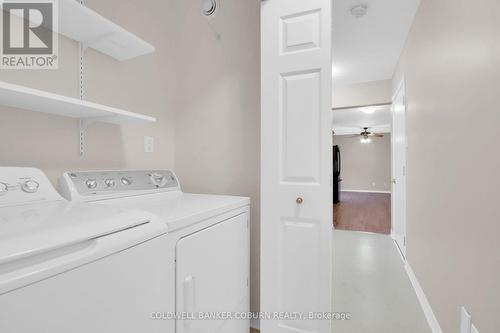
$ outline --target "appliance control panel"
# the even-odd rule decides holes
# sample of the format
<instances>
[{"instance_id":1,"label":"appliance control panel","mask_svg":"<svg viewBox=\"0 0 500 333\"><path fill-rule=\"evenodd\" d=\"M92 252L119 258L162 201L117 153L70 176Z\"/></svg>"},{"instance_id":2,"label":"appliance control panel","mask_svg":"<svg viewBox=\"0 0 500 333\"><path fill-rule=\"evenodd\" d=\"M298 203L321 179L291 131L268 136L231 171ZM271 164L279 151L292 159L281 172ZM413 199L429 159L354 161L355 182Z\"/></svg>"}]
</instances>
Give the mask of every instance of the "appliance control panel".
<instances>
[{"instance_id":1,"label":"appliance control panel","mask_svg":"<svg viewBox=\"0 0 500 333\"><path fill-rule=\"evenodd\" d=\"M98 171L68 172L63 175L60 181L61 188L63 196L71 200L76 200L80 199L87 200L95 200L99 197L121 197L129 195L153 193L164 191L179 190L179 184L176 175L170 170L120 170L118 171Z\"/></svg>"},{"instance_id":2,"label":"appliance control panel","mask_svg":"<svg viewBox=\"0 0 500 333\"><path fill-rule=\"evenodd\" d=\"M0 167L0 206L10 206L45 201L49 201L62 200L62 198L57 192L44 173L38 169L18 167Z\"/></svg>"}]
</instances>

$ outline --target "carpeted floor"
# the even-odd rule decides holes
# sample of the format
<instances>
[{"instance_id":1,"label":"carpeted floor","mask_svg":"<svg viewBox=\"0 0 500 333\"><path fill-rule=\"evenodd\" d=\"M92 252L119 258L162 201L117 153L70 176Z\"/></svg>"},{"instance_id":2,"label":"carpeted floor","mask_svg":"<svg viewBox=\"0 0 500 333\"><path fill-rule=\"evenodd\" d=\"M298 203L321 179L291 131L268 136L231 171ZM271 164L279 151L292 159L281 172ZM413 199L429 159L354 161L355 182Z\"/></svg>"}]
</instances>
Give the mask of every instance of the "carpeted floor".
<instances>
[{"instance_id":1,"label":"carpeted floor","mask_svg":"<svg viewBox=\"0 0 500 333\"><path fill-rule=\"evenodd\" d=\"M341 192L340 203L334 205L333 210L334 220L333 222L336 229L341 230L361 231L385 234L390 234L391 230L391 195L383 193L344 192Z\"/></svg>"}]
</instances>

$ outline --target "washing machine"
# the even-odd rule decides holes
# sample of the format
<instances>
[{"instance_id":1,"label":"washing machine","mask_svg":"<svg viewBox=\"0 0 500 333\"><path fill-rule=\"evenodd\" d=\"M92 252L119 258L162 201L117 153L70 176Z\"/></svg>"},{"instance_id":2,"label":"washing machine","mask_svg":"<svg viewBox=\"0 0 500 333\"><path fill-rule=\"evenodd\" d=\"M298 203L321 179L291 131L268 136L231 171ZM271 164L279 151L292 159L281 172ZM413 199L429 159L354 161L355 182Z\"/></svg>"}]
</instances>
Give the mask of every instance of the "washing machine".
<instances>
[{"instance_id":1,"label":"washing machine","mask_svg":"<svg viewBox=\"0 0 500 333\"><path fill-rule=\"evenodd\" d=\"M249 309L249 217L250 199L245 197L227 196L184 193L174 172L167 170L131 170L112 171L67 172L61 178L60 185L63 196L75 202L85 202L123 209L144 210L162 219L167 228L167 252L162 255L165 261L161 263L175 269L168 282L169 292L175 294L175 299L171 299L166 312L157 314L159 320L168 320L172 317L167 310L171 308L175 309L176 333L247 333L249 329L249 321L247 317Z\"/></svg>"},{"instance_id":2,"label":"washing machine","mask_svg":"<svg viewBox=\"0 0 500 333\"><path fill-rule=\"evenodd\" d=\"M165 280L170 278L172 272L168 266L160 265L161 257L168 249L166 238L167 228L159 218L149 212L80 203L70 203L59 195L44 174L38 169L0 167L0 332L11 333L53 333L164 332L174 332L175 328L169 321L153 321L150 314L166 307L165 299L172 299L176 296L165 285Z\"/></svg>"}]
</instances>

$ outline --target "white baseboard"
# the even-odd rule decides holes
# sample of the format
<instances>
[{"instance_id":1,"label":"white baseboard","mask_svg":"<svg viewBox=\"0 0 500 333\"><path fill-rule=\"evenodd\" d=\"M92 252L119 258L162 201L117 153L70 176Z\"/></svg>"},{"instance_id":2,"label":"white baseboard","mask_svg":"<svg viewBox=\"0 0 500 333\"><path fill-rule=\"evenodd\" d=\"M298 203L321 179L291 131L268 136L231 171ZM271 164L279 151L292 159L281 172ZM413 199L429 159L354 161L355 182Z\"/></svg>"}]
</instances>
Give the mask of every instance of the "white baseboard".
<instances>
[{"instance_id":1,"label":"white baseboard","mask_svg":"<svg viewBox=\"0 0 500 333\"><path fill-rule=\"evenodd\" d=\"M342 189L341 192L351 192L368 193L376 193L391 194L391 191L384 191L366 190L354 190Z\"/></svg>"},{"instance_id":2,"label":"white baseboard","mask_svg":"<svg viewBox=\"0 0 500 333\"><path fill-rule=\"evenodd\" d=\"M406 271L415 291L425 316L432 332L433 333L443 333L438 321L434 314L431 306L412 269L408 262L406 260L405 267Z\"/></svg>"},{"instance_id":3,"label":"white baseboard","mask_svg":"<svg viewBox=\"0 0 500 333\"><path fill-rule=\"evenodd\" d=\"M393 235L393 230L391 230L391 234L390 235L394 245L401 259L404 266L407 264L406 259L401 251L401 250L398 245L394 233Z\"/></svg>"},{"instance_id":4,"label":"white baseboard","mask_svg":"<svg viewBox=\"0 0 500 333\"><path fill-rule=\"evenodd\" d=\"M250 320L250 327L254 329L260 330L260 320L255 318Z\"/></svg>"}]
</instances>

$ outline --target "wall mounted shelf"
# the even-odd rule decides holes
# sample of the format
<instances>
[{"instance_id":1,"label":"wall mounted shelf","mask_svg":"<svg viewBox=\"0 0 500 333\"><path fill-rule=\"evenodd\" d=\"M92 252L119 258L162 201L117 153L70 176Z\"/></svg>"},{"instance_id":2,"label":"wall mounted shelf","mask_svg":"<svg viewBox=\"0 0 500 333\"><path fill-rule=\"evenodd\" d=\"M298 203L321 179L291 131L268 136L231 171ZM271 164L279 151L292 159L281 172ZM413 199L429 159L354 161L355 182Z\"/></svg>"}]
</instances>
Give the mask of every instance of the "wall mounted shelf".
<instances>
[{"instance_id":1,"label":"wall mounted shelf","mask_svg":"<svg viewBox=\"0 0 500 333\"><path fill-rule=\"evenodd\" d=\"M148 116L127 111L95 103L85 101L44 91L4 82L0 81L0 105L56 115L89 120L93 119L101 122L119 124L126 122L156 122L155 118Z\"/></svg>"},{"instance_id":2,"label":"wall mounted shelf","mask_svg":"<svg viewBox=\"0 0 500 333\"><path fill-rule=\"evenodd\" d=\"M89 47L121 61L126 60L154 52L155 47L118 25L109 20L87 7L74 0L58 0L59 5L58 9L59 13L59 28L57 32L69 38L81 43L85 48Z\"/></svg>"},{"instance_id":3,"label":"wall mounted shelf","mask_svg":"<svg viewBox=\"0 0 500 333\"><path fill-rule=\"evenodd\" d=\"M80 46L80 73L79 77L80 99L73 98L0 81L0 105L56 115L80 119L80 154L84 155L84 147L85 131L88 126L97 122L101 122L119 124L127 122L156 122L155 118L95 103L84 101L84 68L83 53L88 48L92 48L119 61L123 61L154 52L155 47L145 41L82 4L82 1L68 0L58 0L58 28L56 32L78 42Z\"/></svg>"},{"instance_id":4,"label":"wall mounted shelf","mask_svg":"<svg viewBox=\"0 0 500 333\"><path fill-rule=\"evenodd\" d=\"M93 123L100 122L118 124L133 122L156 122L155 118L145 115L135 113L103 105L39 90L0 81L0 105L61 116L80 119L80 154L84 154L84 134L87 127Z\"/></svg>"}]
</instances>

